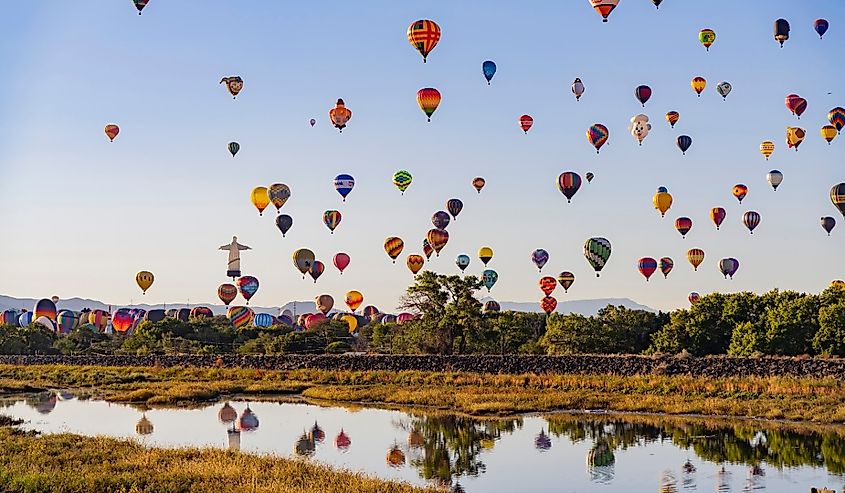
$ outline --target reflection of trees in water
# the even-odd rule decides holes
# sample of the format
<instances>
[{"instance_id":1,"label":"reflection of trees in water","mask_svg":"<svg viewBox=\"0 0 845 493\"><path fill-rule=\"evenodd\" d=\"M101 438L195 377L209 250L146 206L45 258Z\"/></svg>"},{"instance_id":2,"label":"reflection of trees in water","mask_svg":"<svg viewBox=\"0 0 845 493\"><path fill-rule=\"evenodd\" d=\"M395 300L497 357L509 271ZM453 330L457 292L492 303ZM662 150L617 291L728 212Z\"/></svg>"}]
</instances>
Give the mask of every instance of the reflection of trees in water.
<instances>
[{"instance_id":1,"label":"reflection of trees in water","mask_svg":"<svg viewBox=\"0 0 845 493\"><path fill-rule=\"evenodd\" d=\"M677 493L677 480L674 474L671 470L666 470L661 473L660 484L659 493Z\"/></svg>"},{"instance_id":2,"label":"reflection of trees in water","mask_svg":"<svg viewBox=\"0 0 845 493\"><path fill-rule=\"evenodd\" d=\"M612 482L614 475L615 456L613 452L613 448L605 438L599 438L588 453L587 458L587 470L592 481L602 483L608 483Z\"/></svg>"}]
</instances>

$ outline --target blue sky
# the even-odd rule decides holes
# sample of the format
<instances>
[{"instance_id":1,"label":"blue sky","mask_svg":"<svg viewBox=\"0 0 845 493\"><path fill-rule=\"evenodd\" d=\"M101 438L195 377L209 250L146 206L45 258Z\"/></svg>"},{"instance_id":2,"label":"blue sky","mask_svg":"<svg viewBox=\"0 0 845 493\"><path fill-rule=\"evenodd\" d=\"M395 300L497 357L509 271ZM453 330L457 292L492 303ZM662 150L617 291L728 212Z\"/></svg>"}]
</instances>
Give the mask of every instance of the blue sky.
<instances>
[{"instance_id":1,"label":"blue sky","mask_svg":"<svg viewBox=\"0 0 845 493\"><path fill-rule=\"evenodd\" d=\"M455 256L465 252L474 259L467 273L481 274L478 247L492 246L499 280L491 295L500 300L540 300L539 275L530 260L531 250L542 247L552 254L543 274L571 270L578 278L568 294L556 290L558 300L625 296L658 308L685 306L687 293L782 288L817 292L845 273L843 224L828 238L817 223L822 215L838 216L827 195L831 186L845 180L842 138L828 146L818 134L830 108L844 105L842 47L845 36L845 6L839 0L750 2L666 0L658 12L648 0L623 0L606 25L585 1L536 1L529 5L504 1L358 2L203 2L152 1L140 17L128 1L94 0L84 2L17 2L6 7L2 19L0 117L0 220L0 293L23 296L91 297L118 304L143 300L133 280L137 270L153 270L157 280L143 302L216 302L216 287L225 280L226 254L215 250L235 235L255 250L243 254L243 271L261 279L253 304L272 306L329 292L340 302L348 289L361 290L367 303L390 311L413 278L402 262L393 265L381 248L386 236L402 236L408 253L418 253L432 214L454 196L465 201L464 212L449 226L450 242L425 268L456 274ZM251 188L276 182L288 183L294 194L282 211L294 216L294 227L284 240L275 228L270 209L260 218L248 200ZM406 39L407 24L418 18L434 19L444 35L425 65ZM598 280L582 256L582 245L589 236L605 236L614 244L612 257ZM319 282L303 281L289 258L300 247L310 248L329 266ZM647 284L634 267L639 256L671 256L677 265L666 281L657 273ZM566 170L597 175L568 205L555 186L556 176ZM415 102L417 89L438 87L444 100L429 124ZM341 96L354 115L343 135L330 127L326 113ZM653 129L641 148L627 131L628 119L640 112L650 116ZM586 141L585 129L596 121L608 125L611 137L599 156ZM676 201L663 220L650 202L657 186L667 186ZM808 110L799 122L785 109L783 98L794 91L808 100ZM785 149L787 125L804 126L809 134L798 153ZM772 37L772 22L782 16L792 24L792 37L781 50ZM357 185L344 205L331 179L339 173L353 174ZM242 75L246 86L236 101L217 82L227 75ZM397 169L411 170L415 181L403 198L390 182ZM717 260L730 255L742 263L734 281L723 280ZM326 209L340 209L344 220L332 236L321 222ZM745 210L759 211L763 221L751 237L740 222ZM704 248L707 257L697 273L685 260L687 248ZM342 277L330 264L336 251L349 252L353 261ZM675 217L690 216L695 225L685 241L672 227ZM709 221L709 208L722 205L729 214L720 232ZM697 32L707 26L718 34L709 54L697 41ZM649 84L655 93L643 109L632 94L637 84ZM481 75L481 62L495 60L499 69L489 88ZM776 193L766 184L765 174L776 167L786 178ZM832 26L822 41L811 28L815 18L826 17ZM710 83L700 99L695 96L688 81L699 74ZM774 140L777 149L769 163L757 151L762 139ZM692 149L683 157L673 142L682 133L694 138ZM740 181L751 188L742 206L731 195L731 187ZM585 81L586 93L578 103L568 89L576 76ZM516 119L525 112L535 117L534 129L524 136ZM110 144L101 129L112 121L122 128L117 140ZM671 109L681 112L681 121L671 130L662 116ZM734 85L726 102L714 89L721 79ZM488 180L480 196L469 183L479 174ZM234 139L243 146L235 159L225 145Z\"/></svg>"}]
</instances>

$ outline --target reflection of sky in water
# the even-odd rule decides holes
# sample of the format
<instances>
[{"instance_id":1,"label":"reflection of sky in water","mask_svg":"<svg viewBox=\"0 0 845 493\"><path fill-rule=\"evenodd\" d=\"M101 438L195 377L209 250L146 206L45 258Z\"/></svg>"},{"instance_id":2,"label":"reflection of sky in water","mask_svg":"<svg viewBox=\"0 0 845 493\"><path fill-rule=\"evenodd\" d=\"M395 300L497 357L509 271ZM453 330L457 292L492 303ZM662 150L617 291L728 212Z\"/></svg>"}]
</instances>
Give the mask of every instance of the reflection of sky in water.
<instances>
[{"instance_id":1,"label":"reflection of sky in water","mask_svg":"<svg viewBox=\"0 0 845 493\"><path fill-rule=\"evenodd\" d=\"M465 440L467 426L474 428L477 440L468 446L476 455L463 470L479 470L476 476L462 475L457 479L466 492L513 492L530 485L533 492L619 491L634 492L787 492L808 491L811 486L841 489L844 478L829 473L822 467L797 467L778 469L763 463L757 472L748 464L720 464L703 460L692 451L677 447L667 438L625 447L612 447L612 455L601 455L599 444L590 438L575 442L567 435L554 432L544 418L528 417L510 428L493 431L482 423L433 417L423 427L426 446L415 448L408 446L409 432L425 418L395 411L372 409L351 410L299 404L250 402L249 407L259 422L258 429L233 433L233 425L220 422L217 416L224 403L196 409L154 409L143 412L129 406L98 401L52 399L42 396L6 402L0 413L26 420L25 428L42 431L133 438L145 444L165 447L192 446L241 449L246 452L276 455L286 457L294 456L296 445L317 461L386 478L423 484L423 469L430 466L446 475L459 469L453 440ZM407 460L400 466L387 465L387 453L395 444ZM438 441L442 445L450 443L449 463L445 463L432 444ZM239 421L248 405L244 402L231 402ZM336 446L335 441L341 430L351 443L345 448ZM324 434L322 441L309 441L309 437L322 435L312 430L316 421ZM695 467L695 472L685 472L682 467L688 458Z\"/></svg>"}]
</instances>

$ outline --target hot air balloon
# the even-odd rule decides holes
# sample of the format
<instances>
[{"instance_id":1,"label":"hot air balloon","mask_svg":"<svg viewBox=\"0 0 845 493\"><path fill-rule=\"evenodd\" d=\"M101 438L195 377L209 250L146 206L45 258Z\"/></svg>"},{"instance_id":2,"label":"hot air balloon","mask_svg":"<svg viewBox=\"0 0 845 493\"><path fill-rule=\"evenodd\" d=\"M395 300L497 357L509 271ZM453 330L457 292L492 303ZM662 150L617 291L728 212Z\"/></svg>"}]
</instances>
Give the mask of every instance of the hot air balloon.
<instances>
[{"instance_id":1,"label":"hot air balloon","mask_svg":"<svg viewBox=\"0 0 845 493\"><path fill-rule=\"evenodd\" d=\"M519 124L521 129L527 134L528 130L533 126L534 119L529 115L525 114L519 117Z\"/></svg>"},{"instance_id":2,"label":"hot air balloon","mask_svg":"<svg viewBox=\"0 0 845 493\"><path fill-rule=\"evenodd\" d=\"M57 316L57 309L55 303L50 299L45 299L38 300L36 303L33 310L33 319L36 320L41 317L45 317L54 323Z\"/></svg>"},{"instance_id":3,"label":"hot air balloon","mask_svg":"<svg viewBox=\"0 0 845 493\"><path fill-rule=\"evenodd\" d=\"M352 117L352 112L345 105L344 100L339 98L336 103L336 106L329 111L329 115L331 123L339 130L340 134Z\"/></svg>"},{"instance_id":4,"label":"hot air balloon","mask_svg":"<svg viewBox=\"0 0 845 493\"><path fill-rule=\"evenodd\" d=\"M540 305L541 309L548 315L555 311L557 304L557 300L553 297L547 296L541 299Z\"/></svg>"},{"instance_id":5,"label":"hot air balloon","mask_svg":"<svg viewBox=\"0 0 845 493\"><path fill-rule=\"evenodd\" d=\"M327 317L321 313L314 314L308 314L304 316L304 320L299 324L304 326L307 330L314 330L320 325L328 321Z\"/></svg>"},{"instance_id":6,"label":"hot air balloon","mask_svg":"<svg viewBox=\"0 0 845 493\"><path fill-rule=\"evenodd\" d=\"M151 272L145 271L141 271L136 274L136 283L142 291L142 294L145 294L148 289L150 288L154 281L154 276Z\"/></svg>"},{"instance_id":7,"label":"hot air balloon","mask_svg":"<svg viewBox=\"0 0 845 493\"><path fill-rule=\"evenodd\" d=\"M823 229L827 232L829 237L831 232L836 224L835 218L828 216L821 218L820 222Z\"/></svg>"},{"instance_id":8,"label":"hot air balloon","mask_svg":"<svg viewBox=\"0 0 845 493\"><path fill-rule=\"evenodd\" d=\"M212 318L214 317L214 312L208 307L202 306L198 306L191 309L190 314L190 320L198 320Z\"/></svg>"},{"instance_id":9,"label":"hot air balloon","mask_svg":"<svg viewBox=\"0 0 845 493\"><path fill-rule=\"evenodd\" d=\"M554 277L546 276L540 279L538 283L540 289L546 296L550 296L557 286L557 281Z\"/></svg>"},{"instance_id":10,"label":"hot air balloon","mask_svg":"<svg viewBox=\"0 0 845 493\"><path fill-rule=\"evenodd\" d=\"M700 296L699 293L695 292L691 292L688 297L690 304L694 304L700 300Z\"/></svg>"},{"instance_id":11,"label":"hot air balloon","mask_svg":"<svg viewBox=\"0 0 845 493\"><path fill-rule=\"evenodd\" d=\"M765 157L767 161L774 151L775 147L774 143L771 141L763 141L760 145L760 151Z\"/></svg>"},{"instance_id":12,"label":"hot air balloon","mask_svg":"<svg viewBox=\"0 0 845 493\"><path fill-rule=\"evenodd\" d=\"M254 205L259 212L259 215L263 215L263 210L270 204L270 200L267 187L259 186L253 189L250 196L252 204Z\"/></svg>"},{"instance_id":13,"label":"hot air balloon","mask_svg":"<svg viewBox=\"0 0 845 493\"><path fill-rule=\"evenodd\" d=\"M483 263L486 266L493 257L493 251L491 247L484 247L480 248L478 254L479 258Z\"/></svg>"},{"instance_id":14,"label":"hot air balloon","mask_svg":"<svg viewBox=\"0 0 845 493\"><path fill-rule=\"evenodd\" d=\"M277 227L285 238L286 233L290 230L293 224L293 220L292 217L286 214L283 214L276 217L275 222Z\"/></svg>"},{"instance_id":15,"label":"hot air balloon","mask_svg":"<svg viewBox=\"0 0 845 493\"><path fill-rule=\"evenodd\" d=\"M442 229L446 229L450 222L450 216L447 212L443 211L438 211L433 214L431 221L435 228Z\"/></svg>"},{"instance_id":16,"label":"hot air balloon","mask_svg":"<svg viewBox=\"0 0 845 493\"><path fill-rule=\"evenodd\" d=\"M482 72L489 86L492 79L496 72L497 68L496 64L492 61L488 60L483 62L482 67Z\"/></svg>"},{"instance_id":17,"label":"hot air balloon","mask_svg":"<svg viewBox=\"0 0 845 493\"><path fill-rule=\"evenodd\" d=\"M800 119L800 116L806 111L807 107L807 100L801 97L796 94L789 94L785 99L785 104L788 109L795 115Z\"/></svg>"},{"instance_id":18,"label":"hot air balloon","mask_svg":"<svg viewBox=\"0 0 845 493\"><path fill-rule=\"evenodd\" d=\"M237 281L238 288L240 293L247 303L248 304L250 299L257 291L259 287L259 283L258 279L252 276L241 276Z\"/></svg>"},{"instance_id":19,"label":"hot air balloon","mask_svg":"<svg viewBox=\"0 0 845 493\"><path fill-rule=\"evenodd\" d=\"M666 115L666 119L668 123L670 123L671 128L674 128L674 125L679 121L680 115L677 111L669 111Z\"/></svg>"},{"instance_id":20,"label":"hot air balloon","mask_svg":"<svg viewBox=\"0 0 845 493\"><path fill-rule=\"evenodd\" d=\"M686 135L682 135L677 138L676 143L678 147L682 152L684 156L686 152L692 145L692 138Z\"/></svg>"},{"instance_id":21,"label":"hot air balloon","mask_svg":"<svg viewBox=\"0 0 845 493\"><path fill-rule=\"evenodd\" d=\"M653 197L653 202L655 209L661 213L661 217L665 217L665 213L669 210L672 204L673 200L672 196L666 191L665 187L660 187Z\"/></svg>"},{"instance_id":22,"label":"hot air balloon","mask_svg":"<svg viewBox=\"0 0 845 493\"><path fill-rule=\"evenodd\" d=\"M580 97L582 96L585 91L585 87L580 78L576 78L573 83L571 87L571 92L576 96L576 101L580 101Z\"/></svg>"},{"instance_id":23,"label":"hot air balloon","mask_svg":"<svg viewBox=\"0 0 845 493\"><path fill-rule=\"evenodd\" d=\"M437 89L431 88L423 88L418 91L417 96L417 101L420 108L427 116L430 123L431 117L438 107L441 101L441 94Z\"/></svg>"},{"instance_id":24,"label":"hot air balloon","mask_svg":"<svg viewBox=\"0 0 845 493\"><path fill-rule=\"evenodd\" d=\"M141 15L143 10L146 6L148 4L149 0L133 0L133 2L135 6L138 11L138 14Z\"/></svg>"},{"instance_id":25,"label":"hot air balloon","mask_svg":"<svg viewBox=\"0 0 845 493\"><path fill-rule=\"evenodd\" d=\"M353 290L346 293L345 300L346 304L352 312L355 312L359 306L363 303L364 298L362 294L358 291Z\"/></svg>"},{"instance_id":26,"label":"hot air balloon","mask_svg":"<svg viewBox=\"0 0 845 493\"><path fill-rule=\"evenodd\" d=\"M243 79L239 76L230 76L228 77L223 77L220 82L221 84L225 83L228 90L233 97L234 100L241 90L242 90L244 83Z\"/></svg>"},{"instance_id":27,"label":"hot air balloon","mask_svg":"<svg viewBox=\"0 0 845 493\"><path fill-rule=\"evenodd\" d=\"M501 308L500 304L494 300L487 300L484 304L482 309L483 313L500 312Z\"/></svg>"},{"instance_id":28,"label":"hot air balloon","mask_svg":"<svg viewBox=\"0 0 845 493\"><path fill-rule=\"evenodd\" d=\"M107 124L104 129L105 133L112 143L115 138L116 138L120 130L118 125L114 124Z\"/></svg>"},{"instance_id":29,"label":"hot air balloon","mask_svg":"<svg viewBox=\"0 0 845 493\"><path fill-rule=\"evenodd\" d=\"M786 139L789 149L794 147L796 151L805 138L806 134L805 130L801 128L797 127L787 127L787 132Z\"/></svg>"},{"instance_id":30,"label":"hot air balloon","mask_svg":"<svg viewBox=\"0 0 845 493\"><path fill-rule=\"evenodd\" d=\"M236 142L233 141L228 144L227 147L233 158L238 153L240 148L240 144Z\"/></svg>"},{"instance_id":31,"label":"hot air balloon","mask_svg":"<svg viewBox=\"0 0 845 493\"><path fill-rule=\"evenodd\" d=\"M411 272L415 275L421 270L425 262L424 257L420 255L413 254L408 256L406 261L406 265Z\"/></svg>"},{"instance_id":32,"label":"hot air balloon","mask_svg":"<svg viewBox=\"0 0 845 493\"><path fill-rule=\"evenodd\" d=\"M734 258L724 258L720 260L719 265L720 270L727 280L728 276L732 279L734 274L736 273L739 267L739 261Z\"/></svg>"},{"instance_id":33,"label":"hot air balloon","mask_svg":"<svg viewBox=\"0 0 845 493\"><path fill-rule=\"evenodd\" d=\"M830 144L838 134L837 128L832 125L826 125L821 128L820 133L823 138Z\"/></svg>"},{"instance_id":34,"label":"hot air balloon","mask_svg":"<svg viewBox=\"0 0 845 493\"><path fill-rule=\"evenodd\" d=\"M353 189L355 184L354 178L350 175L346 174L341 174L336 176L333 183L336 190L341 196L345 203L346 198Z\"/></svg>"},{"instance_id":35,"label":"hot air balloon","mask_svg":"<svg viewBox=\"0 0 845 493\"><path fill-rule=\"evenodd\" d=\"M115 332L122 333L127 333L132 326L133 320L128 310L124 309L120 309L112 315L112 326Z\"/></svg>"},{"instance_id":36,"label":"hot air balloon","mask_svg":"<svg viewBox=\"0 0 845 493\"><path fill-rule=\"evenodd\" d=\"M724 101L732 90L732 85L726 81L721 81L717 86L717 91L723 98Z\"/></svg>"},{"instance_id":37,"label":"hot air balloon","mask_svg":"<svg viewBox=\"0 0 845 493\"><path fill-rule=\"evenodd\" d=\"M832 202L837 208L845 218L845 183L841 183L836 185L831 189L830 193L830 197Z\"/></svg>"},{"instance_id":38,"label":"hot air balloon","mask_svg":"<svg viewBox=\"0 0 845 493\"><path fill-rule=\"evenodd\" d=\"M693 224L691 219L687 217L679 217L675 222L675 227L677 231L681 234L684 239L686 235L691 229Z\"/></svg>"},{"instance_id":39,"label":"hot air balloon","mask_svg":"<svg viewBox=\"0 0 845 493\"><path fill-rule=\"evenodd\" d=\"M467 267L469 266L470 262L471 261L469 256L464 254L461 254L457 256L456 260L456 264L461 271L462 272L464 272Z\"/></svg>"},{"instance_id":40,"label":"hot air balloon","mask_svg":"<svg viewBox=\"0 0 845 493\"><path fill-rule=\"evenodd\" d=\"M323 221L332 234L336 228L341 222L342 216L340 212L336 210L328 210L324 212Z\"/></svg>"},{"instance_id":41,"label":"hot air balloon","mask_svg":"<svg viewBox=\"0 0 845 493\"><path fill-rule=\"evenodd\" d=\"M572 197L577 193L582 183L581 178L577 173L569 171L559 175L557 182L558 188L563 195L567 198L567 202L571 202Z\"/></svg>"},{"instance_id":42,"label":"hot air balloon","mask_svg":"<svg viewBox=\"0 0 845 493\"><path fill-rule=\"evenodd\" d=\"M326 315L330 312L334 305L334 301L333 297L327 294L323 294L315 297L315 306L322 314Z\"/></svg>"},{"instance_id":43,"label":"hot air balloon","mask_svg":"<svg viewBox=\"0 0 845 493\"><path fill-rule=\"evenodd\" d=\"M834 288L841 289L845 289L845 281L837 279L832 281L831 282L829 286L829 287Z\"/></svg>"},{"instance_id":44,"label":"hot air balloon","mask_svg":"<svg viewBox=\"0 0 845 493\"><path fill-rule=\"evenodd\" d=\"M738 200L740 204L742 201L747 195L748 191L748 187L742 184L738 184L733 187L732 193Z\"/></svg>"},{"instance_id":45,"label":"hot air balloon","mask_svg":"<svg viewBox=\"0 0 845 493\"><path fill-rule=\"evenodd\" d=\"M402 239L398 237L388 237L384 242L384 250L393 261L394 264L404 248L404 243Z\"/></svg>"},{"instance_id":46,"label":"hot air balloon","mask_svg":"<svg viewBox=\"0 0 845 493\"><path fill-rule=\"evenodd\" d=\"M699 33L699 40L702 45L706 48L706 51L709 51L709 47L715 42L716 36L715 32L711 29L702 29Z\"/></svg>"},{"instance_id":47,"label":"hot air balloon","mask_svg":"<svg viewBox=\"0 0 845 493\"><path fill-rule=\"evenodd\" d=\"M281 208L291 196L291 189L285 184L276 183L271 185L268 189L268 196L271 202L279 212Z\"/></svg>"},{"instance_id":48,"label":"hot air balloon","mask_svg":"<svg viewBox=\"0 0 845 493\"><path fill-rule=\"evenodd\" d=\"M648 281L652 274L656 271L657 267L657 262L654 258L648 257L643 257L638 260L637 267L640 273L645 277L646 281Z\"/></svg>"},{"instance_id":49,"label":"hot air balloon","mask_svg":"<svg viewBox=\"0 0 845 493\"><path fill-rule=\"evenodd\" d=\"M317 120L313 118L309 120L309 122L311 127L314 127L317 121Z\"/></svg>"},{"instance_id":50,"label":"hot air balloon","mask_svg":"<svg viewBox=\"0 0 845 493\"><path fill-rule=\"evenodd\" d=\"M426 63L428 54L432 51L439 41L441 36L441 29L434 21L428 20L419 20L411 23L407 31L407 36L410 43L423 57L424 63Z\"/></svg>"},{"instance_id":51,"label":"hot air balloon","mask_svg":"<svg viewBox=\"0 0 845 493\"><path fill-rule=\"evenodd\" d=\"M108 321L108 313L102 310L96 310L89 315L89 322L97 328L101 333L105 328ZM34 319L32 312L25 311L19 315L17 325L20 327L27 327L33 323Z\"/></svg>"},{"instance_id":52,"label":"hot air balloon","mask_svg":"<svg viewBox=\"0 0 845 493\"><path fill-rule=\"evenodd\" d=\"M489 269L485 269L482 274L482 280L484 285L489 292L496 283L498 279L498 275L496 271Z\"/></svg>"},{"instance_id":53,"label":"hot air balloon","mask_svg":"<svg viewBox=\"0 0 845 493\"><path fill-rule=\"evenodd\" d=\"M258 328L266 328L271 327L274 323L274 317L267 313L260 313L255 315L253 322L253 325Z\"/></svg>"},{"instance_id":54,"label":"hot air balloon","mask_svg":"<svg viewBox=\"0 0 845 493\"><path fill-rule=\"evenodd\" d=\"M559 284L564 288L565 292L568 292L568 289L571 287L575 280L575 277L573 273L566 271L564 271L559 274L558 279Z\"/></svg>"},{"instance_id":55,"label":"hot air balloon","mask_svg":"<svg viewBox=\"0 0 845 493\"><path fill-rule=\"evenodd\" d=\"M602 16L604 22L608 22L608 17L618 4L620 0L589 0L589 2L598 14Z\"/></svg>"},{"instance_id":56,"label":"hot air balloon","mask_svg":"<svg viewBox=\"0 0 845 493\"><path fill-rule=\"evenodd\" d=\"M665 280L673 268L674 264L673 260L669 257L662 257L658 262L658 267L661 272L664 276Z\"/></svg>"},{"instance_id":57,"label":"hot air balloon","mask_svg":"<svg viewBox=\"0 0 845 493\"><path fill-rule=\"evenodd\" d=\"M781 49L785 41L789 39L790 26L787 20L781 18L776 20L773 27L774 35L775 40L779 42Z\"/></svg>"},{"instance_id":58,"label":"hot air balloon","mask_svg":"<svg viewBox=\"0 0 845 493\"><path fill-rule=\"evenodd\" d=\"M605 144L609 136L609 132L606 126L597 123L591 126L586 133L588 141L596 148L597 154L600 152L600 148Z\"/></svg>"},{"instance_id":59,"label":"hot air balloon","mask_svg":"<svg viewBox=\"0 0 845 493\"><path fill-rule=\"evenodd\" d=\"M585 175L585 177L588 183L590 183L594 177L594 174L591 172L587 172Z\"/></svg>"},{"instance_id":60,"label":"hot air balloon","mask_svg":"<svg viewBox=\"0 0 845 493\"><path fill-rule=\"evenodd\" d=\"M634 93L636 98L642 105L644 107L646 102L649 100L652 95L652 91L650 87L646 85L641 85L636 87Z\"/></svg>"},{"instance_id":61,"label":"hot air balloon","mask_svg":"<svg viewBox=\"0 0 845 493\"><path fill-rule=\"evenodd\" d=\"M249 307L241 306L235 306L228 308L226 316L235 328L242 328L251 325L255 315L253 311Z\"/></svg>"},{"instance_id":62,"label":"hot air balloon","mask_svg":"<svg viewBox=\"0 0 845 493\"><path fill-rule=\"evenodd\" d=\"M309 270L309 274L313 279L315 284L320 276L322 275L325 269L324 263L316 259L312 264Z\"/></svg>"},{"instance_id":63,"label":"hot air balloon","mask_svg":"<svg viewBox=\"0 0 845 493\"><path fill-rule=\"evenodd\" d=\"M481 177L477 177L472 180L472 185L477 191L480 195L482 189L484 188L486 184L486 180Z\"/></svg>"},{"instance_id":64,"label":"hot air balloon","mask_svg":"<svg viewBox=\"0 0 845 493\"><path fill-rule=\"evenodd\" d=\"M438 257L440 252L448 241L449 237L449 233L447 231L434 228L428 231L426 238L430 246L435 252Z\"/></svg>"},{"instance_id":65,"label":"hot air balloon","mask_svg":"<svg viewBox=\"0 0 845 493\"><path fill-rule=\"evenodd\" d=\"M726 216L726 210L720 207L716 207L711 209L710 214L711 219L715 225L718 231L721 224L724 220Z\"/></svg>"},{"instance_id":66,"label":"hot air balloon","mask_svg":"<svg viewBox=\"0 0 845 493\"><path fill-rule=\"evenodd\" d=\"M777 190L778 186L782 183L783 179L783 173L777 170L771 170L767 175L767 179L768 183L772 186L773 190Z\"/></svg>"},{"instance_id":67,"label":"hot air balloon","mask_svg":"<svg viewBox=\"0 0 845 493\"><path fill-rule=\"evenodd\" d=\"M663 0L652 0L652 2L656 7L658 9Z\"/></svg>"},{"instance_id":68,"label":"hot air balloon","mask_svg":"<svg viewBox=\"0 0 845 493\"><path fill-rule=\"evenodd\" d=\"M463 202L459 199L454 198L450 199L446 202L446 208L449 213L455 220L463 208Z\"/></svg>"},{"instance_id":69,"label":"hot air balloon","mask_svg":"<svg viewBox=\"0 0 845 493\"><path fill-rule=\"evenodd\" d=\"M845 108L840 107L836 107L831 110L828 114L828 119L831 125L833 125L837 130L837 132L841 132L842 128L845 127Z\"/></svg>"},{"instance_id":70,"label":"hot air balloon","mask_svg":"<svg viewBox=\"0 0 845 493\"><path fill-rule=\"evenodd\" d=\"M819 35L820 39L822 39L824 34L826 33L829 27L829 22L826 20L821 18L814 21L814 29Z\"/></svg>"},{"instance_id":71,"label":"hot air balloon","mask_svg":"<svg viewBox=\"0 0 845 493\"><path fill-rule=\"evenodd\" d=\"M434 250L429 242L427 238L424 238L422 242L422 246L424 255L425 255L426 259L430 259L431 254L435 251Z\"/></svg>"},{"instance_id":72,"label":"hot air balloon","mask_svg":"<svg viewBox=\"0 0 845 493\"><path fill-rule=\"evenodd\" d=\"M412 182L412 175L408 171L404 170L400 170L395 173L393 177L393 184L398 188L402 195L404 195L404 193L411 184Z\"/></svg>"},{"instance_id":73,"label":"hot air balloon","mask_svg":"<svg viewBox=\"0 0 845 493\"><path fill-rule=\"evenodd\" d=\"M234 300L237 295L237 287L232 284L224 283L219 286L217 291L219 299L227 306Z\"/></svg>"},{"instance_id":74,"label":"hot air balloon","mask_svg":"<svg viewBox=\"0 0 845 493\"><path fill-rule=\"evenodd\" d=\"M343 272L349 264L351 260L350 256L348 254L342 252L336 253L333 258L333 262L334 266L338 269L342 276Z\"/></svg>"},{"instance_id":75,"label":"hot air balloon","mask_svg":"<svg viewBox=\"0 0 845 493\"><path fill-rule=\"evenodd\" d=\"M753 230L758 226L760 221L760 216L758 212L752 211L746 211L743 216L743 224L747 227L751 234L753 234Z\"/></svg>"},{"instance_id":76,"label":"hot air balloon","mask_svg":"<svg viewBox=\"0 0 845 493\"><path fill-rule=\"evenodd\" d=\"M706 87L706 80L702 77L694 77L691 82L691 86L698 96L698 98Z\"/></svg>"},{"instance_id":77,"label":"hot air balloon","mask_svg":"<svg viewBox=\"0 0 845 493\"><path fill-rule=\"evenodd\" d=\"M697 267L702 263L705 257L705 252L700 249L694 248L687 251L687 258L689 262L694 268L695 271L697 271Z\"/></svg>"},{"instance_id":78,"label":"hot air balloon","mask_svg":"<svg viewBox=\"0 0 845 493\"><path fill-rule=\"evenodd\" d=\"M531 259L533 263L537 266L539 271L542 271L543 266L547 263L549 259L549 255L547 251L543 249L535 249L531 255Z\"/></svg>"},{"instance_id":79,"label":"hot air balloon","mask_svg":"<svg viewBox=\"0 0 845 493\"><path fill-rule=\"evenodd\" d=\"M294 264L297 269L303 275L303 279L305 278L305 274L309 272L311 265L315 260L315 255L310 249L298 249L293 253L292 258Z\"/></svg>"},{"instance_id":80,"label":"hot air balloon","mask_svg":"<svg viewBox=\"0 0 845 493\"><path fill-rule=\"evenodd\" d=\"M56 322L58 332L62 334L68 334L78 325L79 317L76 313L70 310L62 310L57 313ZM2 325L1 321L0 325Z\"/></svg>"},{"instance_id":81,"label":"hot air balloon","mask_svg":"<svg viewBox=\"0 0 845 493\"><path fill-rule=\"evenodd\" d=\"M584 255L589 264L594 268L597 277L600 277L600 272L608 261L611 254L611 243L607 239L600 237L595 237L587 240L584 245Z\"/></svg>"}]
</instances>

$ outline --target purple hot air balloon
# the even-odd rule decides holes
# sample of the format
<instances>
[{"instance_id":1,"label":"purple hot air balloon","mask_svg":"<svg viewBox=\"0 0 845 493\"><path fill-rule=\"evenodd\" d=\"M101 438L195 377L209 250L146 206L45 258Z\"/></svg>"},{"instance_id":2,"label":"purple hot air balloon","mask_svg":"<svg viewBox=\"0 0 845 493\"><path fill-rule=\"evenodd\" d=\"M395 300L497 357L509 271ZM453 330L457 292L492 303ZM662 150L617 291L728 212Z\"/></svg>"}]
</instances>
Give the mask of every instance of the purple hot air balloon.
<instances>
[{"instance_id":1,"label":"purple hot air balloon","mask_svg":"<svg viewBox=\"0 0 845 493\"><path fill-rule=\"evenodd\" d=\"M543 266L547 263L549 259L549 255L547 251L543 249L537 249L532 252L531 259L534 264L538 267L538 270L542 271Z\"/></svg>"},{"instance_id":2,"label":"purple hot air balloon","mask_svg":"<svg viewBox=\"0 0 845 493\"><path fill-rule=\"evenodd\" d=\"M736 273L740 265L738 260L734 258L724 258L719 261L719 266L722 273L726 279L729 277L732 279L734 274Z\"/></svg>"}]
</instances>

